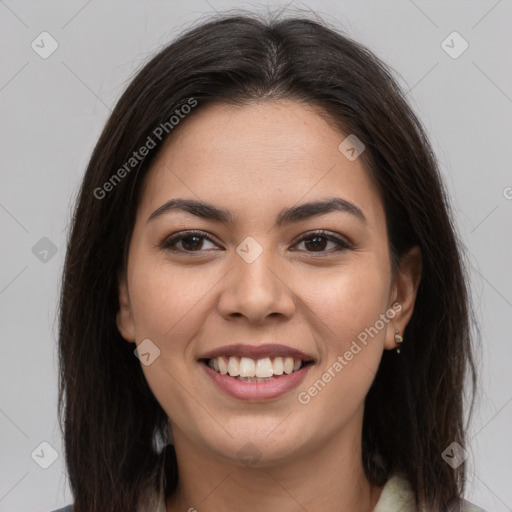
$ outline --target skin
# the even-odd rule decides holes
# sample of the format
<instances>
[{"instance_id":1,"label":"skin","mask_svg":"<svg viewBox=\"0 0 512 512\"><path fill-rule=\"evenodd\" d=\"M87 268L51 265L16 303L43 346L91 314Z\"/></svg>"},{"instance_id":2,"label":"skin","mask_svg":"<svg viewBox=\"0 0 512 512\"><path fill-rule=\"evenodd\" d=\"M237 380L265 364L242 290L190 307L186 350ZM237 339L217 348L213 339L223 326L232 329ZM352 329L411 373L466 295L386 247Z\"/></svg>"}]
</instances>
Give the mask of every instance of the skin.
<instances>
[{"instance_id":1,"label":"skin","mask_svg":"<svg viewBox=\"0 0 512 512\"><path fill-rule=\"evenodd\" d=\"M126 275L120 280L117 325L125 340L138 344L148 337L162 351L152 364L141 366L153 393L167 414L176 449L180 476L177 491L166 499L167 511L267 510L320 512L333 511L369 512L378 501L382 488L371 486L364 474L361 459L361 436L364 401L385 350L395 349L395 328L402 332L411 316L421 273L421 257L416 247L403 259L397 276L392 276L383 203L360 158L350 162L337 148L346 136L327 123L312 107L286 100L261 102L238 107L215 104L199 108L176 128L146 177L129 250ZM202 354L221 345L279 343L292 346L312 355L316 362L299 387L278 398L262 402L247 402L229 396L214 385L197 359ZM308 389L348 350L358 334L371 326L397 301L403 307L308 404L298 403L297 394ZM346 212L333 212L277 228L276 216L283 208L335 196L351 202L363 211L366 223ZM232 227L180 211L173 211L148 222L149 215L171 198L199 199L231 211L236 218ZM175 244L174 252L159 245L172 234L187 230L202 230L211 240ZM337 245L324 239L320 249L301 237L320 228L350 242L352 247L336 252ZM248 235L256 239L264 251L253 263L246 263L235 250ZM249 442L260 458L252 464L243 463L236 454Z\"/></svg>"}]
</instances>

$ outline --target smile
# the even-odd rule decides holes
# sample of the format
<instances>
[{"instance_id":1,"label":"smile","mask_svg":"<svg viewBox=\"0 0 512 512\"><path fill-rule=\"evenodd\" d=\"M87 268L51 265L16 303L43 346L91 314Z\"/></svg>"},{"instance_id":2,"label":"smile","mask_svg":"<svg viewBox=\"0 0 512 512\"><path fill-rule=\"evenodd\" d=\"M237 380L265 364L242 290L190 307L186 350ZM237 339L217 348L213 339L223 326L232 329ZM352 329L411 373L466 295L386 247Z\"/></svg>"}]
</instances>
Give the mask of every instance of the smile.
<instances>
[{"instance_id":1,"label":"smile","mask_svg":"<svg viewBox=\"0 0 512 512\"><path fill-rule=\"evenodd\" d=\"M238 399L253 401L261 401L276 398L290 391L299 385L314 362L310 356L300 351L281 345L265 345L257 347L248 345L232 345L232 346L220 348L203 355L199 360L203 368L212 381L224 392Z\"/></svg>"},{"instance_id":2,"label":"smile","mask_svg":"<svg viewBox=\"0 0 512 512\"><path fill-rule=\"evenodd\" d=\"M209 359L206 364L217 372L223 375L228 375L242 381L249 382L254 382L265 381L275 376L283 375L283 373L288 375L299 370L305 363L301 360L290 357L276 357L272 359L268 357L256 360L245 357L232 357L220 356L220 357Z\"/></svg>"}]
</instances>

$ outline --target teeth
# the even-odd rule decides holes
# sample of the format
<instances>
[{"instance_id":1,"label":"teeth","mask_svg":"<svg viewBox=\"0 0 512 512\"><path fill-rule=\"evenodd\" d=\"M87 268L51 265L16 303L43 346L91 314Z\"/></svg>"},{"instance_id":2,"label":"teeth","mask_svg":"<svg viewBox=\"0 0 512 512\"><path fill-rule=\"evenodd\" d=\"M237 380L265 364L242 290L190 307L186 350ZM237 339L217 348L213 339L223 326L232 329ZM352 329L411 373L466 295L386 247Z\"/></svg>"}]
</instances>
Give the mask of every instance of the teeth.
<instances>
[{"instance_id":1,"label":"teeth","mask_svg":"<svg viewBox=\"0 0 512 512\"><path fill-rule=\"evenodd\" d=\"M284 360L283 366L285 374L291 374L293 371L294 361L292 357L285 357Z\"/></svg>"},{"instance_id":2,"label":"teeth","mask_svg":"<svg viewBox=\"0 0 512 512\"><path fill-rule=\"evenodd\" d=\"M228 362L226 362L226 358L222 357L217 357L219 358L215 358L218 362L220 373L224 375L228 373Z\"/></svg>"},{"instance_id":3,"label":"teeth","mask_svg":"<svg viewBox=\"0 0 512 512\"><path fill-rule=\"evenodd\" d=\"M230 376L235 377L233 376L238 376L240 373L239 366L240 368L240 359L237 357L230 357L229 360L228 367L227 365L227 370Z\"/></svg>"},{"instance_id":4,"label":"teeth","mask_svg":"<svg viewBox=\"0 0 512 512\"><path fill-rule=\"evenodd\" d=\"M256 374L256 366L254 360L249 358L243 357L240 360L239 371L240 377L254 377Z\"/></svg>"},{"instance_id":5,"label":"teeth","mask_svg":"<svg viewBox=\"0 0 512 512\"><path fill-rule=\"evenodd\" d=\"M273 371L274 375L282 375L284 371L283 362L283 358L281 357L277 357L274 359L273 366Z\"/></svg>"},{"instance_id":6,"label":"teeth","mask_svg":"<svg viewBox=\"0 0 512 512\"><path fill-rule=\"evenodd\" d=\"M235 356L227 357L223 356L208 360L208 365L216 371L224 375L228 374L232 377L239 377L240 380L245 380L250 381L249 379L255 378L254 381L284 374L290 374L300 369L302 365L302 360L295 360L291 357L284 357L266 358L255 360L245 357L240 358Z\"/></svg>"},{"instance_id":7,"label":"teeth","mask_svg":"<svg viewBox=\"0 0 512 512\"><path fill-rule=\"evenodd\" d=\"M256 377L271 377L273 374L273 366L271 361L270 358L264 358L266 359L261 359L257 360L256 365L255 373Z\"/></svg>"}]
</instances>

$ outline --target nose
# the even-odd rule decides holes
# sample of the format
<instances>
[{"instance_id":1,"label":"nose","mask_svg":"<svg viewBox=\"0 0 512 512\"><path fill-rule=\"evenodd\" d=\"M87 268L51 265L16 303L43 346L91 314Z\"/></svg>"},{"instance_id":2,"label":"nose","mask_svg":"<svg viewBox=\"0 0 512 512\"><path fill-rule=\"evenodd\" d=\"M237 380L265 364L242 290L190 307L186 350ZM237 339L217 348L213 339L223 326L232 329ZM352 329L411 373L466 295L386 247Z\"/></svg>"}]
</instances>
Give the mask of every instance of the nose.
<instances>
[{"instance_id":1,"label":"nose","mask_svg":"<svg viewBox=\"0 0 512 512\"><path fill-rule=\"evenodd\" d=\"M222 288L218 303L218 311L227 320L242 316L252 323L261 325L269 317L281 316L289 319L293 316L296 306L294 299L293 284L280 266L276 264L276 260L272 257L271 250L266 248L256 260L249 263L236 254L233 268L222 282Z\"/></svg>"}]
</instances>

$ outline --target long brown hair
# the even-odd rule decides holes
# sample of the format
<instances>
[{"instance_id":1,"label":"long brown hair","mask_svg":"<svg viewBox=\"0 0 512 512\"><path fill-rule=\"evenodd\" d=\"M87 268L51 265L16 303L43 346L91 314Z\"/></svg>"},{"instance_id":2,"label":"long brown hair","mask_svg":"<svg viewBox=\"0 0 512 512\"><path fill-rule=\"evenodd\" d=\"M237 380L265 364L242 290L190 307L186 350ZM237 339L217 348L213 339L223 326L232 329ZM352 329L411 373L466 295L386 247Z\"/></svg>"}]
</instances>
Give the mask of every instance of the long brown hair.
<instances>
[{"instance_id":1,"label":"long brown hair","mask_svg":"<svg viewBox=\"0 0 512 512\"><path fill-rule=\"evenodd\" d=\"M423 269L413 315L404 333L406 340L400 355L386 350L366 400L363 427L363 461L368 480L380 486L395 470L405 473L414 489L418 505L442 512L463 494L464 464L454 471L440 455L454 440L464 447L465 433L463 402L465 375L474 386L475 374L471 350L471 308L463 256L436 161L422 125L409 106L391 71L372 52L322 21L301 17L263 19L255 15L225 14L193 27L157 54L137 73L116 105L94 149L80 189L70 231L62 283L59 332L59 412L75 512L135 512L155 487L163 446L169 442L168 417L151 392L131 345L123 340L114 322L118 308L118 278L122 275L143 179L165 138L173 135L168 122L174 113L193 98L196 111L211 101L242 105L252 100L291 99L315 106L345 134L355 134L367 147L362 157L383 198L389 235L389 248L395 270L401 255L415 244L421 248ZM135 151L146 144L150 136L156 145L141 160L126 166ZM173 492L177 481L175 460L169 462L167 492ZM167 126L160 139L154 135L156 127Z\"/></svg>"}]
</instances>

